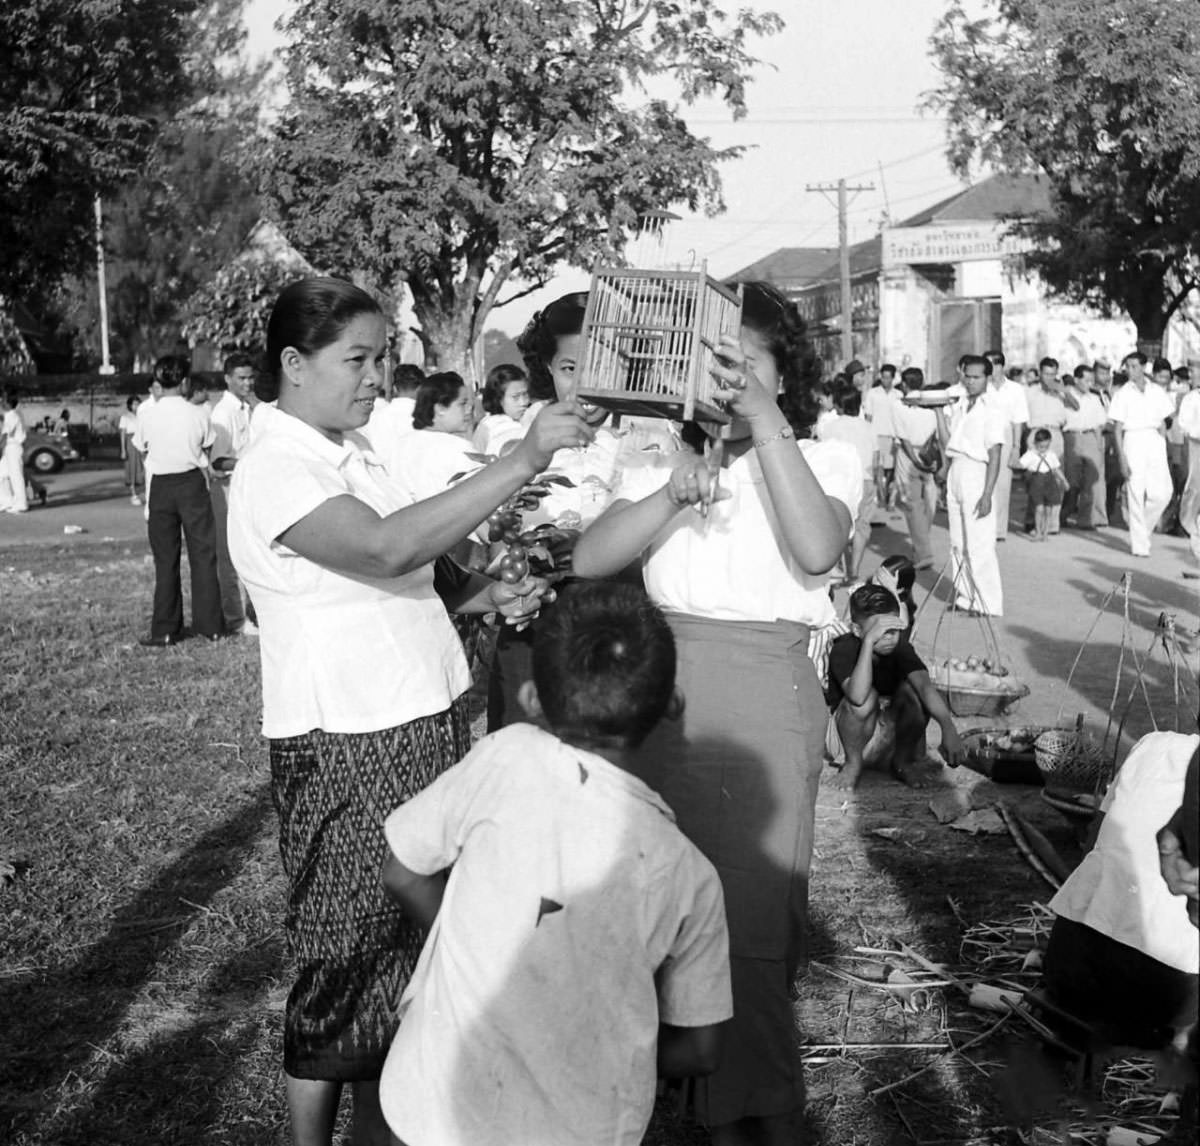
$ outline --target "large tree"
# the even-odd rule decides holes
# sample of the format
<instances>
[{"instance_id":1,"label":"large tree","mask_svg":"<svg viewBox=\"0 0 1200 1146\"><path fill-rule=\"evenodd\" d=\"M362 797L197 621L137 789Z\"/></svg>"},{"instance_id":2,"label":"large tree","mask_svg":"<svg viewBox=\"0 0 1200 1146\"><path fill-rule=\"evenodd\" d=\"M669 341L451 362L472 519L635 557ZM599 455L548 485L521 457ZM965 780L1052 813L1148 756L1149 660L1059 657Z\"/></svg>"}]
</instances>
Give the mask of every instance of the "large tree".
<instances>
[{"instance_id":1,"label":"large tree","mask_svg":"<svg viewBox=\"0 0 1200 1146\"><path fill-rule=\"evenodd\" d=\"M200 0L26 0L0 5L0 290L36 305L53 293L65 274L83 269L94 257L93 199L96 193L108 193L136 174L156 137L156 112L185 100L193 85L189 57Z\"/></svg>"},{"instance_id":2,"label":"large tree","mask_svg":"<svg viewBox=\"0 0 1200 1146\"><path fill-rule=\"evenodd\" d=\"M675 203L713 211L721 206L716 164L729 154L694 136L667 100L646 97L644 82L688 100L716 93L741 114L750 69L749 38L778 29L777 17L746 12L727 18L714 0L338 0L299 0L288 26L290 102L260 166L263 190L289 237L314 263L345 273L367 273L385 290L407 281L428 348L439 364L469 370L470 353L491 308L543 283L556 265L617 257L639 214Z\"/></svg>"},{"instance_id":3,"label":"large tree","mask_svg":"<svg viewBox=\"0 0 1200 1146\"><path fill-rule=\"evenodd\" d=\"M983 17L973 17L956 1L938 25L931 44L945 81L929 102L948 116L950 163L964 175L976 160L1007 171L1041 171L1050 179L1053 216L1013 223L1013 229L1037 243L1026 261L1056 295L1094 306L1104 313L1126 311L1137 327L1139 345L1148 353L1158 353L1169 319L1196 288L1200 270L1200 5L1190 0L987 0Z\"/></svg>"}]
</instances>

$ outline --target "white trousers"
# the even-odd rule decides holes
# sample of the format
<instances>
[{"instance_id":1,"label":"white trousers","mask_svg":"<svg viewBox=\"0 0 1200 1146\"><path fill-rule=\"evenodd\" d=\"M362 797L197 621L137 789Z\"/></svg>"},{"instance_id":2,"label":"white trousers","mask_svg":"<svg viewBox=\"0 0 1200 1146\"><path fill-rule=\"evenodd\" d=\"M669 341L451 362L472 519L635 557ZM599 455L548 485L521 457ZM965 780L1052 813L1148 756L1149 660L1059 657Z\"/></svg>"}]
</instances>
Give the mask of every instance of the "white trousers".
<instances>
[{"instance_id":1,"label":"white trousers","mask_svg":"<svg viewBox=\"0 0 1200 1146\"><path fill-rule=\"evenodd\" d=\"M1162 514L1173 496L1173 485L1167 461L1166 445L1162 436L1155 430L1126 431L1124 438L1124 450L1130 471L1126 486L1126 509L1131 553L1136 556L1149 556L1151 549L1151 536Z\"/></svg>"},{"instance_id":2,"label":"white trousers","mask_svg":"<svg viewBox=\"0 0 1200 1146\"><path fill-rule=\"evenodd\" d=\"M1006 442L1001 446L1000 468L993 495L993 513L996 539L1001 540L1006 538L1009 528L1010 505L1013 476L1010 463L1012 449L1011 442Z\"/></svg>"},{"instance_id":3,"label":"white trousers","mask_svg":"<svg viewBox=\"0 0 1200 1146\"><path fill-rule=\"evenodd\" d=\"M4 499L0 509L24 510L28 508L23 462L23 443L6 443L0 459L0 487L6 478L9 489L8 497L4 497L2 488L0 488L0 498Z\"/></svg>"},{"instance_id":4,"label":"white trousers","mask_svg":"<svg viewBox=\"0 0 1200 1146\"><path fill-rule=\"evenodd\" d=\"M1003 615L1003 594L996 548L995 509L983 517L976 517L975 508L985 488L987 464L956 455L952 460L947 479L947 507L951 550L950 569L956 591L956 605L997 616Z\"/></svg>"}]
</instances>

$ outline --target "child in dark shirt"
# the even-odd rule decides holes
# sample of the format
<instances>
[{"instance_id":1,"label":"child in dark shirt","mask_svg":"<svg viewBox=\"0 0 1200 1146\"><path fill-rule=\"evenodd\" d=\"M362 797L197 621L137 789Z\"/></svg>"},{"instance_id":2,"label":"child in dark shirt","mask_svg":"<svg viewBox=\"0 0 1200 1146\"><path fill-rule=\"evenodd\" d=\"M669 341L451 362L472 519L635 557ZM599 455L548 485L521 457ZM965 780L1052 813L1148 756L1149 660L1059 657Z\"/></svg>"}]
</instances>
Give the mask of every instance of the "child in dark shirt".
<instances>
[{"instance_id":1,"label":"child in dark shirt","mask_svg":"<svg viewBox=\"0 0 1200 1146\"><path fill-rule=\"evenodd\" d=\"M851 789L857 785L864 765L864 751L877 730L882 710L889 709L895 726L895 747L891 763L892 773L903 782L916 786L917 778L914 768L930 718L937 722L942 732L942 755L955 768L962 760L963 748L951 714L931 681L926 667L907 639L899 602L890 591L872 583L855 591L850 598L851 632L834 639L829 654L828 702L845 750L846 762L834 786Z\"/></svg>"}]
</instances>

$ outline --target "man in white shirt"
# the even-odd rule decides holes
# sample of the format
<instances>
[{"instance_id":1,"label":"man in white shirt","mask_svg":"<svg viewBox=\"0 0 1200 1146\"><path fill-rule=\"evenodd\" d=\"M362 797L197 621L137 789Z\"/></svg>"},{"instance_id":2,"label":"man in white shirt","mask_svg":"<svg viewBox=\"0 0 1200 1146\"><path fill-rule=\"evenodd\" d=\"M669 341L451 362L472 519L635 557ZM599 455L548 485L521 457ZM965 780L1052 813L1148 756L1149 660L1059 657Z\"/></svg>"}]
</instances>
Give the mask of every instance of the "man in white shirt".
<instances>
[{"instance_id":1,"label":"man in white shirt","mask_svg":"<svg viewBox=\"0 0 1200 1146\"><path fill-rule=\"evenodd\" d=\"M895 492L893 488L895 461L895 432L894 423L895 413L900 403L900 395L894 388L896 369L892 364L884 364L880 369L879 382L864 393L863 400L863 415L871 425L877 440L874 473L877 505L882 509L895 509Z\"/></svg>"},{"instance_id":2,"label":"man in white shirt","mask_svg":"<svg viewBox=\"0 0 1200 1146\"><path fill-rule=\"evenodd\" d=\"M230 558L227 539L228 483L238 459L250 443L250 401L257 372L250 355L239 351L226 357L222 366L226 388L210 412L214 441L211 451L211 470L210 493L214 517L218 578L220 586L222 610L226 632L253 636L258 630L249 618L244 590Z\"/></svg>"},{"instance_id":3,"label":"man in white shirt","mask_svg":"<svg viewBox=\"0 0 1200 1146\"><path fill-rule=\"evenodd\" d=\"M1061 509L1061 519L1075 518L1075 527L1082 530L1092 530L1108 525L1105 507L1105 471L1103 430L1108 420L1108 414L1100 395L1095 392L1093 368L1085 364L1076 367L1068 393L1074 398L1077 408L1068 410L1063 430L1065 456L1063 460L1064 474L1069 484Z\"/></svg>"},{"instance_id":4,"label":"man in white shirt","mask_svg":"<svg viewBox=\"0 0 1200 1146\"><path fill-rule=\"evenodd\" d=\"M386 401L377 399L370 419L363 431L375 453L389 473L399 473L404 440L415 432L412 421L417 391L425 380L425 374L414 364L402 363L395 366L392 374L390 399Z\"/></svg>"},{"instance_id":5,"label":"man in white shirt","mask_svg":"<svg viewBox=\"0 0 1200 1146\"><path fill-rule=\"evenodd\" d=\"M1200 561L1200 360L1193 360L1187 369L1189 390L1180 401L1177 422L1187 442L1188 475L1180 507L1180 522L1191 538L1193 552Z\"/></svg>"},{"instance_id":6,"label":"man in white shirt","mask_svg":"<svg viewBox=\"0 0 1200 1146\"><path fill-rule=\"evenodd\" d=\"M997 616L1003 615L1003 593L996 551L993 496L999 472L1001 451L1009 430L1004 414L993 406L986 394L992 364L981 355L964 356L962 371L967 394L950 407L949 419L941 406L936 411L939 438L950 462L947 484L947 506L951 551L951 571L955 592L955 608L973 613Z\"/></svg>"},{"instance_id":7,"label":"man in white shirt","mask_svg":"<svg viewBox=\"0 0 1200 1146\"><path fill-rule=\"evenodd\" d=\"M1168 467L1164 435L1166 419L1174 416L1174 401L1162 388L1150 382L1146 374L1147 356L1134 350L1121 363L1129 378L1114 395L1108 413L1114 427L1114 442L1120 471L1126 482L1126 519L1128 523L1131 553L1137 557L1150 557L1152 531L1172 497L1172 483Z\"/></svg>"},{"instance_id":8,"label":"man in white shirt","mask_svg":"<svg viewBox=\"0 0 1200 1146\"><path fill-rule=\"evenodd\" d=\"M915 569L930 569L934 563L931 535L931 528L938 501L936 478L940 460L940 450L935 449L937 434L937 419L933 410L915 405L900 404L893 419L896 450L895 480L900 504L907 522ZM908 367L901 373L901 382L907 395L920 391L924 386L924 373L919 367Z\"/></svg>"},{"instance_id":9,"label":"man in white shirt","mask_svg":"<svg viewBox=\"0 0 1200 1146\"><path fill-rule=\"evenodd\" d=\"M225 636L216 563L215 524L205 471L214 437L207 406L194 405L183 396L182 389L190 368L182 356L167 356L156 363L155 374L162 387L162 397L147 411L135 436L135 445L146 452L148 472L154 472L148 499L148 535L155 566L154 606L150 634L138 640L144 647L169 647L183 638L183 606L180 580L181 536L187 541L190 572L193 632L212 641Z\"/></svg>"},{"instance_id":10,"label":"man in white shirt","mask_svg":"<svg viewBox=\"0 0 1200 1146\"><path fill-rule=\"evenodd\" d=\"M1009 527L1010 506L1014 459L1020 458L1021 437L1029 418L1026 389L1022 383L1004 376L1005 357L1000 350L991 350L984 355L992 364L993 369L988 396L1004 414L1008 425L1008 436L1002 447L1000 469L995 492L995 517L997 542L1005 542Z\"/></svg>"},{"instance_id":11,"label":"man in white shirt","mask_svg":"<svg viewBox=\"0 0 1200 1146\"><path fill-rule=\"evenodd\" d=\"M6 513L19 514L28 512L28 506L24 468L24 454L26 435L24 423L18 411L19 398L15 389L5 392L3 418L0 424L0 487L7 481L7 504L0 506ZM0 496L4 496L2 489Z\"/></svg>"},{"instance_id":12,"label":"man in white shirt","mask_svg":"<svg viewBox=\"0 0 1200 1146\"><path fill-rule=\"evenodd\" d=\"M1039 364L1039 384L1028 387L1026 397L1029 415L1028 426L1031 435L1037 429L1048 429L1051 435L1050 449L1060 460L1064 455L1063 429L1069 409L1076 403L1074 397L1067 392L1059 376L1059 362L1051 357L1044 357ZM1033 506L1031 501L1027 504L1024 523L1027 532L1034 532ZM1054 522L1048 532L1059 533L1058 523Z\"/></svg>"}]
</instances>

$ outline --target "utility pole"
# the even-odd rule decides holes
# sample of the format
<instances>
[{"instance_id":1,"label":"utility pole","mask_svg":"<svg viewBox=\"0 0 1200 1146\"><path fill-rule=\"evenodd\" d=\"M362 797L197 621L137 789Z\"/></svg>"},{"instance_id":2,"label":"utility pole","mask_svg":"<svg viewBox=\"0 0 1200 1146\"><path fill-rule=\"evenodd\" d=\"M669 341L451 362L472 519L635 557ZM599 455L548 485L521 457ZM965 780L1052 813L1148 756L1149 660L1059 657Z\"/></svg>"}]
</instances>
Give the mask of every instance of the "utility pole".
<instances>
[{"instance_id":1,"label":"utility pole","mask_svg":"<svg viewBox=\"0 0 1200 1146\"><path fill-rule=\"evenodd\" d=\"M862 185L848 186L843 177L835 185L825 184L807 185L806 191L825 194L828 199L831 192L837 193L836 204L838 215L841 309L841 354L843 367L853 356L852 327L852 310L849 253L847 210L850 192L856 193L874 190L874 185Z\"/></svg>"}]
</instances>

